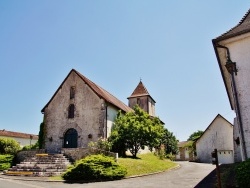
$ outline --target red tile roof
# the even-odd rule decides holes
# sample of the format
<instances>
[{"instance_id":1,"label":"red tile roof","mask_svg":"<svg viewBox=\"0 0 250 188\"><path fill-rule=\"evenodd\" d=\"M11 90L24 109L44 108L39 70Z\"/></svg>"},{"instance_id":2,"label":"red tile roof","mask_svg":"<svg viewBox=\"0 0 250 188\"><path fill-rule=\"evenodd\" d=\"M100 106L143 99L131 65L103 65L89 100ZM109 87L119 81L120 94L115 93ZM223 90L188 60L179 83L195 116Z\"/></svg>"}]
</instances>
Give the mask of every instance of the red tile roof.
<instances>
[{"instance_id":1,"label":"red tile roof","mask_svg":"<svg viewBox=\"0 0 250 188\"><path fill-rule=\"evenodd\" d=\"M8 131L4 129L2 130L0 130L0 136L8 137L23 138L30 139L31 135L32 136L32 140L38 140L38 135L30 134L26 133L22 133L18 132Z\"/></svg>"},{"instance_id":2,"label":"red tile roof","mask_svg":"<svg viewBox=\"0 0 250 188\"><path fill-rule=\"evenodd\" d=\"M133 110L122 102L107 91L96 84L90 80L74 69L72 69L68 75L62 83L58 89L55 93L50 100L41 111L42 112L44 112L45 109L49 104L55 96L56 94L59 90L63 84L72 72L76 73L95 93L101 98L102 98L107 102L115 106L125 112L131 111Z\"/></svg>"},{"instance_id":3,"label":"red tile roof","mask_svg":"<svg viewBox=\"0 0 250 188\"><path fill-rule=\"evenodd\" d=\"M228 31L223 34L215 39L213 40L218 41L219 41L233 37L250 32L250 8L248 11L241 20L236 26L232 28Z\"/></svg>"},{"instance_id":4,"label":"red tile roof","mask_svg":"<svg viewBox=\"0 0 250 188\"><path fill-rule=\"evenodd\" d=\"M154 100L150 95L146 88L142 82L141 80L133 92L129 98L128 96L128 100L130 98L144 96L150 96L153 100L155 102Z\"/></svg>"}]
</instances>

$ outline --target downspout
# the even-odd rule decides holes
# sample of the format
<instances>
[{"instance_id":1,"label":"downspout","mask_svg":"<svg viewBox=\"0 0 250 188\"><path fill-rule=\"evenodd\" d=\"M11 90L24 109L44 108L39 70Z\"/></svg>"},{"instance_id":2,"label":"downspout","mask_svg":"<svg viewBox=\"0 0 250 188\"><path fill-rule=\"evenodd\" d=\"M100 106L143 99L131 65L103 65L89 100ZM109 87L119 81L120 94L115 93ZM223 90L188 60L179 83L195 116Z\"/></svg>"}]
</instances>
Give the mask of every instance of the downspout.
<instances>
[{"instance_id":1,"label":"downspout","mask_svg":"<svg viewBox=\"0 0 250 188\"><path fill-rule=\"evenodd\" d=\"M236 110L238 114L238 119L240 131L242 139L243 155L245 161L247 158L247 153L246 149L245 140L243 129L243 125L241 115L241 111L239 106L239 102L236 86L234 75L234 72L229 72L231 75L233 90L235 97ZM231 61L229 49L228 47L220 45L216 45L216 47L221 48L222 48L226 49L227 53L227 60L230 61ZM235 75L237 75L237 72L235 72ZM235 71L237 71L236 69Z\"/></svg>"}]
</instances>

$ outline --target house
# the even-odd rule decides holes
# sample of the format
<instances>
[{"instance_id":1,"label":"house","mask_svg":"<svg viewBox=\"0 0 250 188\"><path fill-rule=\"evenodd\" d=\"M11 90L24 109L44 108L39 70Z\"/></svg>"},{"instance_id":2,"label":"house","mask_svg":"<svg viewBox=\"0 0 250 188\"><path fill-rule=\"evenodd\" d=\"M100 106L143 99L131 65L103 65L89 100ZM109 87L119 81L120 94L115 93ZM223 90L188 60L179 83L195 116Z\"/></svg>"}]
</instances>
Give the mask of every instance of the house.
<instances>
[{"instance_id":1,"label":"house","mask_svg":"<svg viewBox=\"0 0 250 188\"><path fill-rule=\"evenodd\" d=\"M210 124L201 136L196 142L196 146L197 158L198 161L204 163L210 163L212 162L212 158L211 153L215 150L213 149L217 149L218 153L217 152L218 158L218 162L222 164L234 163L234 154L233 149L234 151L233 140L233 125L222 116L219 113Z\"/></svg>"},{"instance_id":2,"label":"house","mask_svg":"<svg viewBox=\"0 0 250 188\"><path fill-rule=\"evenodd\" d=\"M29 145L35 144L38 140L38 135L23 133L10 131L3 129L4 130L0 130L0 138L10 138L16 140L20 145L22 147Z\"/></svg>"},{"instance_id":3,"label":"house","mask_svg":"<svg viewBox=\"0 0 250 188\"><path fill-rule=\"evenodd\" d=\"M218 37L212 40L215 52L221 73L227 93L228 98L231 106L231 109L235 111L236 115L234 122L234 133L235 161L243 161L250 157L250 92L250 55L249 51L250 47L250 9L238 24L234 27L225 33Z\"/></svg>"},{"instance_id":4,"label":"house","mask_svg":"<svg viewBox=\"0 0 250 188\"><path fill-rule=\"evenodd\" d=\"M110 93L87 78L77 71L72 69L49 101L41 111L44 115L45 131L45 148L48 152L55 153L60 152L62 148L86 148L89 142L93 141L95 142L100 138L106 139L110 136L113 123L119 110L124 113L132 111L133 106L137 104L147 112L154 116L154 108L155 102L149 94L141 81L140 82L132 94L129 98L129 106L126 105Z\"/></svg>"},{"instance_id":5,"label":"house","mask_svg":"<svg viewBox=\"0 0 250 188\"><path fill-rule=\"evenodd\" d=\"M175 157L176 160L179 161L193 161L195 160L195 156L194 152L192 148L192 141L181 141L183 142L178 142L178 152Z\"/></svg>"}]
</instances>

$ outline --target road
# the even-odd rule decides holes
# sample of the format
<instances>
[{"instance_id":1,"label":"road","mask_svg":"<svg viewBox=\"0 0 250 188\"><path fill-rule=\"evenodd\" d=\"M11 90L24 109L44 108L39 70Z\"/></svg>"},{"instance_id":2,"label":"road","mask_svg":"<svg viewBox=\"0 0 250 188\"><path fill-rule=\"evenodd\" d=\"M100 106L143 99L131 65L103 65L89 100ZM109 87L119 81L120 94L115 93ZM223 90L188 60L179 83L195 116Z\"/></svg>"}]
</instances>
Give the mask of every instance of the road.
<instances>
[{"instance_id":1,"label":"road","mask_svg":"<svg viewBox=\"0 0 250 188\"><path fill-rule=\"evenodd\" d=\"M182 162L177 162L180 164L180 168L176 169L170 171L157 174L140 177L126 179L115 181L104 182L90 183L78 183L70 184L62 182L49 182L31 181L17 180L12 178L4 179L0 176L0 187L3 188L143 188L187 188L193 188L204 178L212 171L215 169L215 165L198 163Z\"/></svg>"}]
</instances>

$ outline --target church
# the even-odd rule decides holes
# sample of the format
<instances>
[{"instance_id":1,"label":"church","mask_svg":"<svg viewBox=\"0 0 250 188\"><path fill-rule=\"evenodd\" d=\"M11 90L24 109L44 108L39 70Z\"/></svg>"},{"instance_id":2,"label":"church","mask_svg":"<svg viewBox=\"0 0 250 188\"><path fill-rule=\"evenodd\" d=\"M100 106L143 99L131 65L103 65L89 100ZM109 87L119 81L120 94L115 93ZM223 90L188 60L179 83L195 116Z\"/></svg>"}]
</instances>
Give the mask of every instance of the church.
<instances>
[{"instance_id":1,"label":"church","mask_svg":"<svg viewBox=\"0 0 250 188\"><path fill-rule=\"evenodd\" d=\"M50 153L59 153L62 148L86 148L89 142L93 141L95 142L100 138L108 138L111 133L111 129L119 109L124 113L132 111L134 106L138 105L151 116L155 116L155 100L150 95L141 80L133 92L128 98L128 106L107 91L90 80L74 69L72 69L63 81L50 100L41 111L44 114L45 150Z\"/></svg>"}]
</instances>

